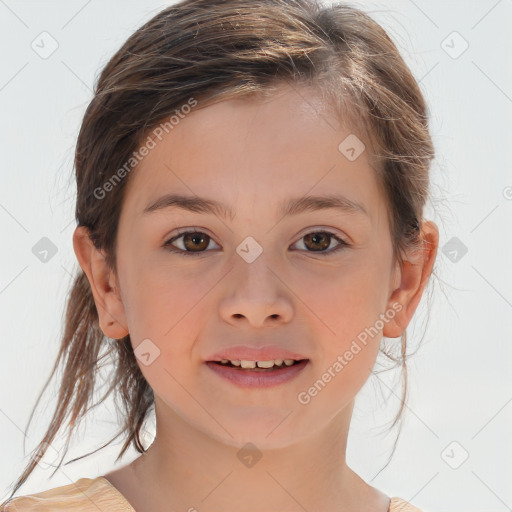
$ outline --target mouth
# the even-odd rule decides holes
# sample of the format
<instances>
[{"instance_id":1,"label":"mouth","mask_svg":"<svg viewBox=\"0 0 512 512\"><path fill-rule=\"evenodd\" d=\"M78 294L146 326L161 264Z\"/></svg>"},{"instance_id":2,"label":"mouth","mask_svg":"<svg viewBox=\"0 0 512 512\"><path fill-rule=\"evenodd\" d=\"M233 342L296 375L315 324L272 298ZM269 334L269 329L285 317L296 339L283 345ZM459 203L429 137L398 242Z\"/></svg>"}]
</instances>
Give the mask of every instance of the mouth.
<instances>
[{"instance_id":1,"label":"mouth","mask_svg":"<svg viewBox=\"0 0 512 512\"><path fill-rule=\"evenodd\" d=\"M278 371L281 369L288 368L309 360L307 359L301 359L297 360L291 359L283 359L264 361L233 360L232 360L224 359L220 361L209 361L206 363L212 363L221 366L243 371L243 370L255 372L273 372Z\"/></svg>"},{"instance_id":2,"label":"mouth","mask_svg":"<svg viewBox=\"0 0 512 512\"><path fill-rule=\"evenodd\" d=\"M206 364L215 374L240 387L247 388L264 388L278 385L288 381L300 374L309 363L309 359L300 359L298 360L249 361L241 360L236 360L206 361Z\"/></svg>"}]
</instances>

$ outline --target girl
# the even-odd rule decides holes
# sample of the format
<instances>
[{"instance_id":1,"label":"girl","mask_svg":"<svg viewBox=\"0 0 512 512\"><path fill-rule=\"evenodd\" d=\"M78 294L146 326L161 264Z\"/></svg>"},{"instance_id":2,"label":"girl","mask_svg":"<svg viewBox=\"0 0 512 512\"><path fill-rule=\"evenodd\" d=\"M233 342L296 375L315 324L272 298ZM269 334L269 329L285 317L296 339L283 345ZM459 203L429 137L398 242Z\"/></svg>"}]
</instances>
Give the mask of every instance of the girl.
<instances>
[{"instance_id":1,"label":"girl","mask_svg":"<svg viewBox=\"0 0 512 512\"><path fill-rule=\"evenodd\" d=\"M422 215L429 188L429 166L434 155L424 100L412 75L385 31L365 13L342 4L327 7L310 0L185 0L162 11L132 35L103 69L84 117L76 146L77 224L72 243L81 268L69 295L65 332L56 364L65 364L57 406L50 427L2 510L207 511L418 511L404 499L390 497L363 481L346 463L346 443L356 395L371 374L379 349L406 368L406 330L432 273L438 245L438 227ZM132 444L141 455L131 463L107 474L36 494L12 498L49 447L69 414L70 435L87 412L100 362L106 354L115 353L111 387L122 400L125 442L117 461ZM154 443L145 448L139 436L154 405L157 429ZM381 346L383 337L393 338L400 355L398 359Z\"/></svg>"}]
</instances>

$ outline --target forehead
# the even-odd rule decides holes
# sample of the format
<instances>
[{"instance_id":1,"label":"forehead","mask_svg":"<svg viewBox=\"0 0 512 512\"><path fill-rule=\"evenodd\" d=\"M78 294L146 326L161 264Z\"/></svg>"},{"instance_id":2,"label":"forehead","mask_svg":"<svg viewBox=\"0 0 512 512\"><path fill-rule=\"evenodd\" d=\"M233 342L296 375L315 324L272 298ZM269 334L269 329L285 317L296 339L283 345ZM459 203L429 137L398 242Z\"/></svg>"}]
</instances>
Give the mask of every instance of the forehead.
<instances>
[{"instance_id":1,"label":"forehead","mask_svg":"<svg viewBox=\"0 0 512 512\"><path fill-rule=\"evenodd\" d=\"M179 122L162 134L159 140L154 137L155 145L132 172L125 196L125 205L133 215L140 216L149 203L165 193L178 193L212 198L231 206L250 202L254 206L258 200L264 205L277 204L290 197L340 192L344 195L368 206L370 218L376 214L373 210L378 206L379 194L374 170L371 166L363 141L348 127L342 125L338 117L314 90L307 88L282 87L274 96L267 98L248 97L229 99L203 107L192 108L191 112L180 117ZM347 157L347 145L354 146L359 155L355 159Z\"/></svg>"}]
</instances>

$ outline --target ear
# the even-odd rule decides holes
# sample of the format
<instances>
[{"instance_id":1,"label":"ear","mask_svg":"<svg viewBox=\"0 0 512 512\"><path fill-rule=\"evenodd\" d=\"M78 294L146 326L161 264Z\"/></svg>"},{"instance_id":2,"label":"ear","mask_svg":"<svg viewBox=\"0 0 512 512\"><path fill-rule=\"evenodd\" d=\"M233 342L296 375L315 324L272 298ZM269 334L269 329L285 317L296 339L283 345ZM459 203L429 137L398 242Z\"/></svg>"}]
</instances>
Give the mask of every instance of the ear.
<instances>
[{"instance_id":1,"label":"ear","mask_svg":"<svg viewBox=\"0 0 512 512\"><path fill-rule=\"evenodd\" d=\"M83 226L78 226L75 230L73 236L73 247L77 258L82 269L86 274L90 285L98 313L100 327L105 335L110 338L117 339L125 337L128 333L127 325L124 308L119 292L119 287L116 281L114 272L107 265L103 253L97 250L89 236L89 230Z\"/></svg>"},{"instance_id":2,"label":"ear","mask_svg":"<svg viewBox=\"0 0 512 512\"><path fill-rule=\"evenodd\" d=\"M420 232L422 243L419 249L413 249L404 261L402 268L397 267L395 286L397 286L392 292L387 305L388 310L396 311L394 318L387 323L383 330L383 336L393 338L400 337L408 325L418 305L431 273L437 253L439 238L439 233L436 224L430 221L421 223ZM400 303L401 309L396 305L393 309L393 303Z\"/></svg>"}]
</instances>

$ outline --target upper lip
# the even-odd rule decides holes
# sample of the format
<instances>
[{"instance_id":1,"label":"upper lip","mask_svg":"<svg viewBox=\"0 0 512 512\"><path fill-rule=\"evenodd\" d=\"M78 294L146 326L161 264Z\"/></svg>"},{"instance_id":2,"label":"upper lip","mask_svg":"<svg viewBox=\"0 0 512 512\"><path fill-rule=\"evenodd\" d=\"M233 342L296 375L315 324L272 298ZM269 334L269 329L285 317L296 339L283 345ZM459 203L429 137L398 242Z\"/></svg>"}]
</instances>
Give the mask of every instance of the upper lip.
<instances>
[{"instance_id":1,"label":"upper lip","mask_svg":"<svg viewBox=\"0 0 512 512\"><path fill-rule=\"evenodd\" d=\"M248 346L243 346L239 345L224 349L210 356L206 361L221 361L222 359L233 360L264 361L279 359L289 359L300 360L307 359L306 357L298 353L289 351L279 347L269 345L256 348Z\"/></svg>"}]
</instances>

